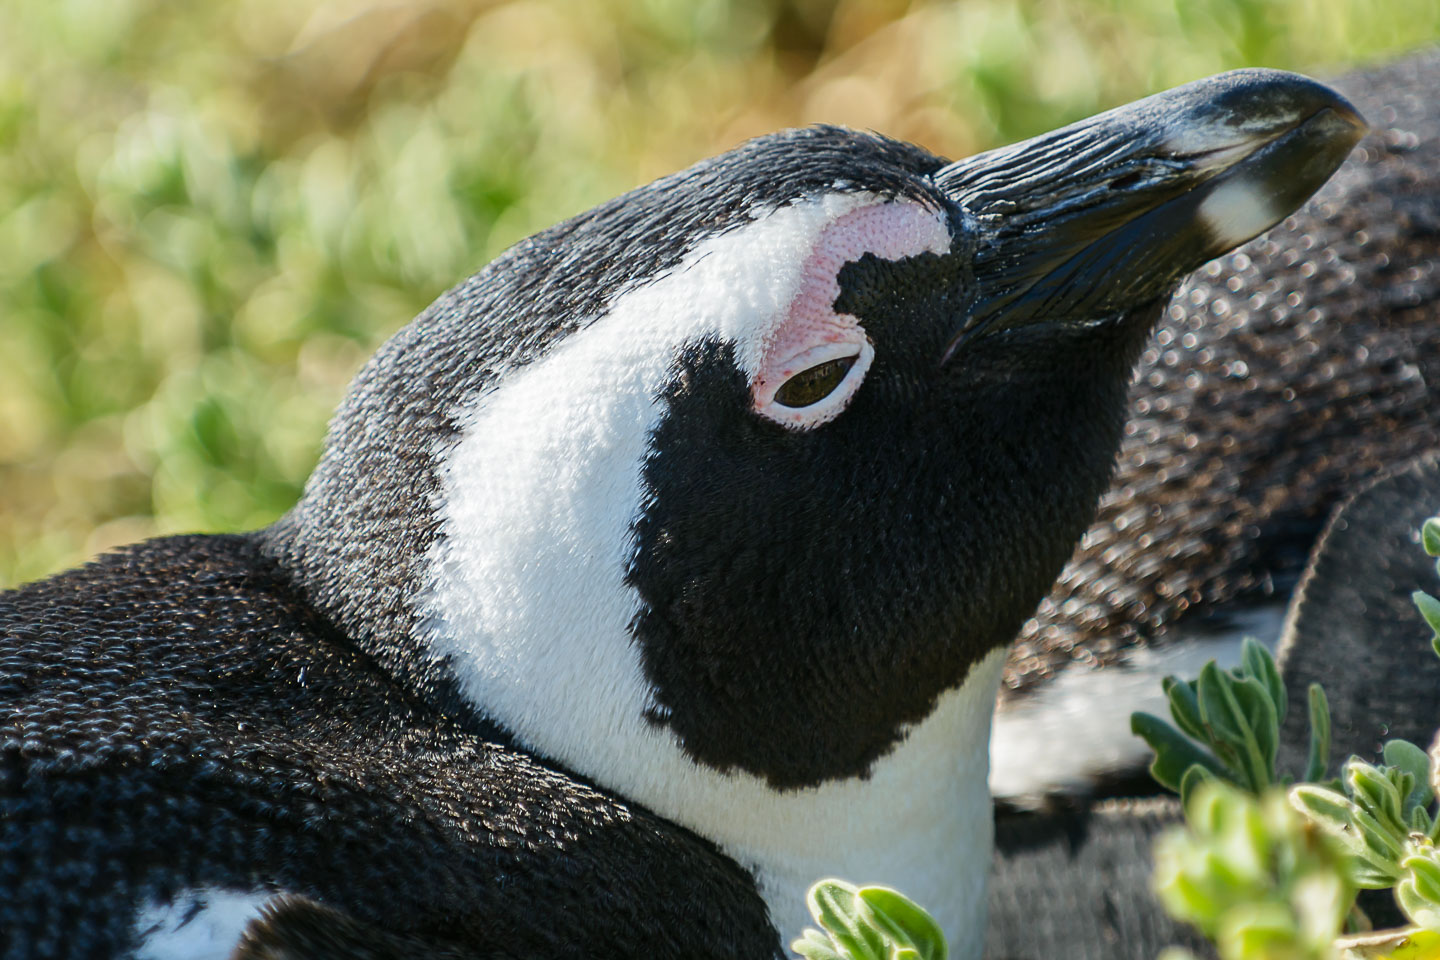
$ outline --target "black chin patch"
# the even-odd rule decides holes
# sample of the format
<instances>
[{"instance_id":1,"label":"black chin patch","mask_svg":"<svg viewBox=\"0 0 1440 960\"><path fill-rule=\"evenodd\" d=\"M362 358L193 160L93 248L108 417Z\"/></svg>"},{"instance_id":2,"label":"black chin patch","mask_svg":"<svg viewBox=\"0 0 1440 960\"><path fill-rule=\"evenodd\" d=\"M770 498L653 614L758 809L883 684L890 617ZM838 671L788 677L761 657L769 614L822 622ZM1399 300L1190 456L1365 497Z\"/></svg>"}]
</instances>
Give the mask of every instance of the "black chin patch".
<instances>
[{"instance_id":1,"label":"black chin patch","mask_svg":"<svg viewBox=\"0 0 1440 960\"><path fill-rule=\"evenodd\" d=\"M829 516L831 504L845 500L846 474L826 430L790 431L750 412L747 380L736 367L731 346L711 341L687 346L664 396L669 411L654 432L644 474L649 506L636 525L637 550L628 578L645 602L632 627L654 695L650 719L671 728L694 759L722 771L737 768L765 776L775 786L799 786L863 772L888 743L880 713L862 704L847 718L819 708L835 679L825 672L844 669L862 629L854 622L855 586L842 572L858 543L853 517Z\"/></svg>"}]
</instances>

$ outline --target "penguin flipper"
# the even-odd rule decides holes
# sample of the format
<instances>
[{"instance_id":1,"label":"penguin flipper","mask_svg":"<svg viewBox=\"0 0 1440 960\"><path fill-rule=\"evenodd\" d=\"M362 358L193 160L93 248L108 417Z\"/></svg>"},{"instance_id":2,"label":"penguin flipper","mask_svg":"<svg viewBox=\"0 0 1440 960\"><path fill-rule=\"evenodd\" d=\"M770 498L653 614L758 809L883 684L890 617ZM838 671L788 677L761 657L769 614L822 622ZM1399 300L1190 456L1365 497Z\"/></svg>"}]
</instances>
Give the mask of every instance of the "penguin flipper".
<instances>
[{"instance_id":1,"label":"penguin flipper","mask_svg":"<svg viewBox=\"0 0 1440 960\"><path fill-rule=\"evenodd\" d=\"M155 539L103 556L90 565L0 594L0 956L29 958L155 956L193 957L196 938L225 956L277 890L303 894L326 907L288 906L255 930L253 957L362 957L669 956L728 958L780 955L780 943L753 878L709 841L535 757L459 726L399 688L303 605L246 534ZM224 905L200 935L196 909Z\"/></svg>"},{"instance_id":2,"label":"penguin flipper","mask_svg":"<svg viewBox=\"0 0 1440 960\"><path fill-rule=\"evenodd\" d=\"M1316 681L1324 687L1331 713L1330 774L1351 754L1373 760L1385 740L1400 737L1427 747L1440 723L1440 660L1428 641L1431 633L1412 599L1412 591L1437 589L1436 565L1419 546L1419 531L1426 518L1440 513L1440 455L1433 454L1407 463L1365 487L1337 508L1315 548L1287 615L1278 657L1290 701L1281 735L1281 771L1303 771L1308 738L1307 687Z\"/></svg>"},{"instance_id":3,"label":"penguin flipper","mask_svg":"<svg viewBox=\"0 0 1440 960\"><path fill-rule=\"evenodd\" d=\"M393 935L362 922L339 910L306 897L286 894L271 900L247 927L230 960L419 960L475 960L482 955L439 943L423 943L414 937Z\"/></svg>"}]
</instances>

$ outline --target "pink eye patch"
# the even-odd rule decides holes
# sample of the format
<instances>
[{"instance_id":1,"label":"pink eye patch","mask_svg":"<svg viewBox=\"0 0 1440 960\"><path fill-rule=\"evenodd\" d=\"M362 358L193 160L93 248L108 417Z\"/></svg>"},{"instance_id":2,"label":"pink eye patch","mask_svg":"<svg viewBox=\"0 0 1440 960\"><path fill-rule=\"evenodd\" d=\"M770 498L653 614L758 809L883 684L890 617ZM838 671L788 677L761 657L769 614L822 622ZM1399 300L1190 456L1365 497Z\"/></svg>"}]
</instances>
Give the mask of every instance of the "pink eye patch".
<instances>
[{"instance_id":1,"label":"pink eye patch","mask_svg":"<svg viewBox=\"0 0 1440 960\"><path fill-rule=\"evenodd\" d=\"M840 293L838 274L845 265L869 253L890 261L928 252L943 253L949 249L949 232L937 213L914 202L888 202L869 205L839 216L822 230L802 268L800 281L786 314L767 339L759 371L752 384L752 405L759 414L794 429L814 428L840 415L862 382L875 351L857 317L835 312L833 306Z\"/></svg>"}]
</instances>

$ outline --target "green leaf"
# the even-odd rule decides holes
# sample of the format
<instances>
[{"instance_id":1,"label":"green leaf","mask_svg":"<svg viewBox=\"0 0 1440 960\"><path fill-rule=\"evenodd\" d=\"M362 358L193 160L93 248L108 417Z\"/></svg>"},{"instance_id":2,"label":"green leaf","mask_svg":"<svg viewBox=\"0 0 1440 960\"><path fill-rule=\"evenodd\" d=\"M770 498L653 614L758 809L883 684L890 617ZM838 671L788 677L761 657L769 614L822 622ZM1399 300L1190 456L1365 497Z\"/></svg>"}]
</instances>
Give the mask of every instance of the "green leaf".
<instances>
[{"instance_id":1,"label":"green leaf","mask_svg":"<svg viewBox=\"0 0 1440 960\"><path fill-rule=\"evenodd\" d=\"M1136 712L1131 715L1131 733L1143 738L1156 754L1149 771L1158 783L1175 792L1180 792L1181 779L1192 765L1199 765L1220 776L1224 776L1223 769L1217 761L1174 727L1160 718L1144 712Z\"/></svg>"},{"instance_id":2,"label":"green leaf","mask_svg":"<svg viewBox=\"0 0 1440 960\"><path fill-rule=\"evenodd\" d=\"M1193 739L1203 742L1208 741L1208 735L1201 718L1195 683L1168 676L1162 680L1162 687L1168 699L1171 713L1179 729Z\"/></svg>"},{"instance_id":3,"label":"green leaf","mask_svg":"<svg viewBox=\"0 0 1440 960\"><path fill-rule=\"evenodd\" d=\"M1258 793L1274 783L1279 737L1279 725L1277 711L1268 689L1259 679L1247 676L1232 682L1231 689L1251 731L1254 747L1247 743L1247 752L1252 771L1251 790Z\"/></svg>"},{"instance_id":4,"label":"green leaf","mask_svg":"<svg viewBox=\"0 0 1440 960\"><path fill-rule=\"evenodd\" d=\"M1436 852L1432 846L1429 850L1406 857L1401 866L1410 873L1414 881L1417 891L1431 903L1440 908L1440 864L1435 860Z\"/></svg>"},{"instance_id":5,"label":"green leaf","mask_svg":"<svg viewBox=\"0 0 1440 960\"><path fill-rule=\"evenodd\" d=\"M874 925L869 909L859 897L857 887L843 881L831 879L817 882L806 895L812 915L833 941L839 952L850 960L887 960L888 952L884 938Z\"/></svg>"},{"instance_id":6,"label":"green leaf","mask_svg":"<svg viewBox=\"0 0 1440 960\"><path fill-rule=\"evenodd\" d=\"M820 931L812 928L806 928L799 939L792 942L791 949L808 960L846 960L836 950L830 938Z\"/></svg>"},{"instance_id":7,"label":"green leaf","mask_svg":"<svg viewBox=\"0 0 1440 960\"><path fill-rule=\"evenodd\" d=\"M1212 740L1219 739L1230 745L1242 744L1249 736L1244 718L1228 689L1232 679L1220 669L1212 659L1203 667L1197 682L1197 693L1202 721Z\"/></svg>"},{"instance_id":8,"label":"green leaf","mask_svg":"<svg viewBox=\"0 0 1440 960\"><path fill-rule=\"evenodd\" d=\"M1315 784L1298 784L1289 790L1288 795L1292 805L1304 815L1330 833L1340 834L1349 831L1356 808L1351 800L1338 791Z\"/></svg>"},{"instance_id":9,"label":"green leaf","mask_svg":"<svg viewBox=\"0 0 1440 960\"><path fill-rule=\"evenodd\" d=\"M1293 912L1288 904L1276 902L1240 903L1228 911L1215 939L1221 956L1228 958L1242 958L1292 955L1296 952L1292 946L1299 937Z\"/></svg>"},{"instance_id":10,"label":"green leaf","mask_svg":"<svg viewBox=\"0 0 1440 960\"><path fill-rule=\"evenodd\" d=\"M1440 517L1433 517L1428 519L1423 523L1421 531L1422 546L1427 554L1433 557L1440 557Z\"/></svg>"},{"instance_id":11,"label":"green leaf","mask_svg":"<svg viewBox=\"0 0 1440 960\"><path fill-rule=\"evenodd\" d=\"M937 922L920 906L895 890L879 886L867 886L859 890L859 897L871 907L876 919L899 947L892 950L891 960L946 960L948 952L945 936Z\"/></svg>"},{"instance_id":12,"label":"green leaf","mask_svg":"<svg viewBox=\"0 0 1440 960\"><path fill-rule=\"evenodd\" d=\"M1353 758L1346 764L1345 779L1351 795L1356 804L1385 826L1391 834L1397 835L1404 832L1403 798L1398 784L1385 771Z\"/></svg>"},{"instance_id":13,"label":"green leaf","mask_svg":"<svg viewBox=\"0 0 1440 960\"><path fill-rule=\"evenodd\" d=\"M1328 767L1331 728L1328 700L1321 686L1317 683L1312 683L1308 689L1308 702L1310 726L1311 731L1307 766L1304 775L1303 780L1314 782L1324 778Z\"/></svg>"},{"instance_id":14,"label":"green leaf","mask_svg":"<svg viewBox=\"0 0 1440 960\"><path fill-rule=\"evenodd\" d=\"M1297 929L1302 940L1310 946L1312 954L1327 958L1332 956L1330 949L1337 934L1344 929L1347 921L1354 913L1355 889L1346 876L1344 868L1338 857L1328 863L1331 869L1315 869L1297 877L1289 889L1289 898L1296 911ZM1307 855L1314 858L1314 850L1309 850Z\"/></svg>"},{"instance_id":15,"label":"green leaf","mask_svg":"<svg viewBox=\"0 0 1440 960\"><path fill-rule=\"evenodd\" d=\"M1411 921L1429 930L1440 930L1440 864L1435 861L1435 850L1432 846L1425 852L1406 857L1402 864L1406 874L1396 887L1395 897L1402 910Z\"/></svg>"},{"instance_id":16,"label":"green leaf","mask_svg":"<svg viewBox=\"0 0 1440 960\"><path fill-rule=\"evenodd\" d=\"M1268 650L1254 638L1247 636L1242 643L1241 666L1243 673L1259 681L1268 693L1278 724L1283 724L1287 706L1286 687L1273 658Z\"/></svg>"},{"instance_id":17,"label":"green leaf","mask_svg":"<svg viewBox=\"0 0 1440 960\"><path fill-rule=\"evenodd\" d=\"M1412 593L1412 599L1427 623L1435 634L1440 635L1440 601L1424 591L1417 590Z\"/></svg>"},{"instance_id":18,"label":"green leaf","mask_svg":"<svg viewBox=\"0 0 1440 960\"><path fill-rule=\"evenodd\" d=\"M1200 764L1193 764L1184 773L1181 778L1179 788L1182 805L1187 807L1199 787L1203 784L1207 783L1228 782L1206 767Z\"/></svg>"},{"instance_id":19,"label":"green leaf","mask_svg":"<svg viewBox=\"0 0 1440 960\"><path fill-rule=\"evenodd\" d=\"M1218 943L1220 956L1229 960L1319 960L1333 956L1330 948L1353 904L1354 889L1348 878L1344 850L1300 816L1282 791L1272 788L1258 798L1233 786L1215 783L1199 786L1185 807L1185 830L1169 830L1156 842L1154 884L1158 898L1172 915L1193 924Z\"/></svg>"},{"instance_id":20,"label":"green leaf","mask_svg":"<svg viewBox=\"0 0 1440 960\"><path fill-rule=\"evenodd\" d=\"M1428 806L1434 799L1432 790L1429 759L1425 751L1413 743L1400 739L1386 741L1383 748L1383 756L1387 765L1400 769L1414 778L1415 786L1404 798L1403 807L1405 818L1409 819L1409 812L1417 806Z\"/></svg>"},{"instance_id":21,"label":"green leaf","mask_svg":"<svg viewBox=\"0 0 1440 960\"><path fill-rule=\"evenodd\" d=\"M1354 883L1358 886L1371 889L1380 889L1394 886L1401 874L1398 862L1401 852L1400 845L1352 800L1336 790L1314 784L1299 784L1289 789L1288 795L1291 805L1340 843L1348 854L1347 868Z\"/></svg>"},{"instance_id":22,"label":"green leaf","mask_svg":"<svg viewBox=\"0 0 1440 960\"><path fill-rule=\"evenodd\" d=\"M840 880L831 879L816 882L807 893L808 908L823 930L807 929L801 938L792 943L792 948L808 960L946 960L947 947L944 935L936 921L922 908L895 890L876 886L860 888Z\"/></svg>"},{"instance_id":23,"label":"green leaf","mask_svg":"<svg viewBox=\"0 0 1440 960\"><path fill-rule=\"evenodd\" d=\"M1257 793L1273 782L1275 749L1279 737L1274 708L1265 687L1253 677L1238 677L1223 671L1212 659L1202 670L1197 684L1202 721L1212 732L1211 745L1217 756L1231 767L1239 783Z\"/></svg>"}]
</instances>

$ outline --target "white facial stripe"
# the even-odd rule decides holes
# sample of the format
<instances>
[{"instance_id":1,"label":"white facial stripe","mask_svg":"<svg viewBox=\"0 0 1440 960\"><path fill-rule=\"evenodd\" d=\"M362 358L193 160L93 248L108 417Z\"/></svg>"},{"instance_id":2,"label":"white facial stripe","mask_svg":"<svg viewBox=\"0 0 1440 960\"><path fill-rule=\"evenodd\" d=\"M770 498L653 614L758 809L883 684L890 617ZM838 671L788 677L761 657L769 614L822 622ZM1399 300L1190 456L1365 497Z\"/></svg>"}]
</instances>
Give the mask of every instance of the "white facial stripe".
<instances>
[{"instance_id":1,"label":"white facial stripe","mask_svg":"<svg viewBox=\"0 0 1440 960\"><path fill-rule=\"evenodd\" d=\"M962 689L950 692L902 745L875 765L871 777L778 794L753 775L720 773L692 762L669 731L646 722L649 689L628 627L640 604L624 577L634 547L632 526L642 509L642 471L649 435L665 411L657 397L671 374L678 345L711 336L734 344L741 367L752 379L803 284L803 268L827 225L879 198L849 193L786 206L700 245L671 272L616 299L609 313L477 401L443 467L442 530L431 557L434 580L420 603L424 631L437 654L450 658L464 694L532 751L554 759L716 841L756 873L787 943L805 923L804 888L824 875L902 886L935 911L965 957L983 918L983 884L989 861L991 813L985 786L989 717L1002 659L997 655L976 666ZM939 212L923 211L935 223L924 249L949 249L948 228ZM896 803L904 807L907 830L895 835Z\"/></svg>"}]
</instances>

